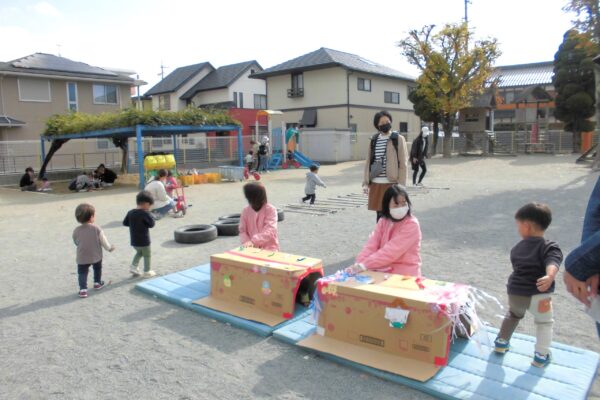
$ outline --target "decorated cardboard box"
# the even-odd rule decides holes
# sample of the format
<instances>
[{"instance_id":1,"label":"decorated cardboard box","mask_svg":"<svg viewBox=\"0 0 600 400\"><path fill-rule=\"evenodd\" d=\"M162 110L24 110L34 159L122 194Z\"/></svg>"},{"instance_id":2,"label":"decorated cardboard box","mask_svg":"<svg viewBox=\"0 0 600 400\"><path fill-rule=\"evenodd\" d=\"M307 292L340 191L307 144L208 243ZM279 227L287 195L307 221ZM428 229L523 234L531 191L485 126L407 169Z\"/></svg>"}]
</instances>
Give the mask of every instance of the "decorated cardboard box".
<instances>
[{"instance_id":1,"label":"decorated cardboard box","mask_svg":"<svg viewBox=\"0 0 600 400\"><path fill-rule=\"evenodd\" d=\"M247 319L263 323L270 326L274 326L294 316L298 292L307 293L312 300L316 280L323 276L322 260L302 256L251 248L237 248L233 250L211 256L211 295L195 303Z\"/></svg>"},{"instance_id":2,"label":"decorated cardboard box","mask_svg":"<svg viewBox=\"0 0 600 400\"><path fill-rule=\"evenodd\" d=\"M461 304L468 297L460 295L467 286L419 278L365 271L356 278L345 278L341 282L328 277L318 281L318 296L315 301L315 312L317 320L316 333L298 343L302 346L331 354L359 363L421 381L431 378L439 369L447 364L453 323L449 310L454 310L458 316Z\"/></svg>"}]
</instances>

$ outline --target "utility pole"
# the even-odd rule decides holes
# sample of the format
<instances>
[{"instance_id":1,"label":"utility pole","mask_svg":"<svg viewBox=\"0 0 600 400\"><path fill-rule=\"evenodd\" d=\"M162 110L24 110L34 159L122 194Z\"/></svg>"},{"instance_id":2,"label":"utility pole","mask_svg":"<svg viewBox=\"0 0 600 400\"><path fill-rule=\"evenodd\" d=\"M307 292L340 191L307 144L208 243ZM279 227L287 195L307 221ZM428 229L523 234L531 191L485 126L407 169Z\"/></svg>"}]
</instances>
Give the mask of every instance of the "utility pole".
<instances>
[{"instance_id":1,"label":"utility pole","mask_svg":"<svg viewBox=\"0 0 600 400\"><path fill-rule=\"evenodd\" d=\"M161 67L160 65L161 72L158 74L157 75L161 76L161 80L164 79L164 70L168 68L168 67L163 65L163 61L161 59Z\"/></svg>"},{"instance_id":2,"label":"utility pole","mask_svg":"<svg viewBox=\"0 0 600 400\"><path fill-rule=\"evenodd\" d=\"M471 0L464 0L464 20L468 25L468 4L471 4Z\"/></svg>"}]
</instances>

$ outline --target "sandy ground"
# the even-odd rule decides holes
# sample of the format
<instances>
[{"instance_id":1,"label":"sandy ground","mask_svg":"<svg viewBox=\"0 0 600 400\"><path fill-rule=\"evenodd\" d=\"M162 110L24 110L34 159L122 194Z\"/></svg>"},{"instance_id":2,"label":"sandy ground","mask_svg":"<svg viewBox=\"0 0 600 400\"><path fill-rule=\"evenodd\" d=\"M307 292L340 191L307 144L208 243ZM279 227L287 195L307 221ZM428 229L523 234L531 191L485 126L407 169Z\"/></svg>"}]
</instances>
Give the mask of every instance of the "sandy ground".
<instances>
[{"instance_id":1,"label":"sandy ground","mask_svg":"<svg viewBox=\"0 0 600 400\"><path fill-rule=\"evenodd\" d=\"M120 225L126 211L135 206L134 188L117 188L100 192L58 195L48 195L0 189L0 231L2 236L0 278L0 399L114 399L133 398L156 399L430 399L427 395L343 367L287 345L222 324L135 291L127 268L133 254L128 242L128 230ZM423 271L427 277L470 283L505 301L504 286L510 271L509 250L518 240L513 220L515 210L530 199L548 202L554 213L554 221L546 236L559 242L566 254L579 240L586 202L598 175L574 163L574 156L533 156L520 158L431 160L426 184L450 190L431 189L413 197L414 209L423 230ZM191 186L186 193L193 206L185 219L163 218L151 232L154 269L163 274L206 263L210 254L236 247L238 238L221 238L204 245L179 245L173 241L173 229L184 224L213 222L220 215L239 211L244 205L240 183ZM282 250L322 258L329 272L351 263L375 224L375 214L363 208L345 210L333 215L319 217L288 213L279 230ZM104 278L113 284L83 300L78 298L74 248L70 238L75 225L74 210L79 202L91 202L97 208L97 222L118 249L104 257ZM599 352L600 346L591 321L567 293L560 279L555 297L555 340ZM321 175L329 187L317 192L317 198L359 192L362 166L360 162L321 167ZM305 170L273 172L265 177L270 201L278 206L297 202L303 191ZM533 334L532 318L527 318L518 331ZM490 309L481 314L496 326L501 322L494 318ZM596 383L592 396L600 396L600 385Z\"/></svg>"}]
</instances>

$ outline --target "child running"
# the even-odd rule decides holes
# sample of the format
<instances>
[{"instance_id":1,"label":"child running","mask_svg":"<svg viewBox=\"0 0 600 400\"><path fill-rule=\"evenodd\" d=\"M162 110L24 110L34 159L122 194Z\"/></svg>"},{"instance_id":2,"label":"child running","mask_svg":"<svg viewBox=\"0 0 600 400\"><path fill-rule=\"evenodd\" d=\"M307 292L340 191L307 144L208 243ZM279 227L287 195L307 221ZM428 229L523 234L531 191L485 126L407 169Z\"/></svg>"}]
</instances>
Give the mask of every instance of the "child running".
<instances>
[{"instance_id":1,"label":"child running","mask_svg":"<svg viewBox=\"0 0 600 400\"><path fill-rule=\"evenodd\" d=\"M94 281L94 289L99 290L103 288L106 284L102 280L102 261L103 255L102 248L112 252L116 248L110 244L101 228L94 224L95 218L95 209L91 204L84 203L77 206L75 213L76 220L81 224L74 231L72 236L77 249L76 261L78 269L79 297L84 298L88 297L87 279L90 265L93 267Z\"/></svg>"},{"instance_id":2,"label":"child running","mask_svg":"<svg viewBox=\"0 0 600 400\"><path fill-rule=\"evenodd\" d=\"M255 247L266 250L279 251L277 223L278 218L277 214L277 210L274 206L267 202L267 195L263 184L253 182L246 184L243 188L245 197L250 204L244 208L241 214L239 228L241 242L244 247Z\"/></svg>"},{"instance_id":3,"label":"child running","mask_svg":"<svg viewBox=\"0 0 600 400\"><path fill-rule=\"evenodd\" d=\"M544 238L544 234L552 220L551 211L547 205L538 203L529 203L519 209L515 215L517 228L522 240L513 247L510 255L513 271L508 280L507 287L509 308L495 342L495 352L503 354L509 350L511 337L527 310L533 315L536 328L536 339L535 350L532 365L538 367L546 367L551 361L551 354L549 349L552 338L553 312L551 298L555 285L554 281L563 258L561 250L557 244Z\"/></svg>"},{"instance_id":4,"label":"child running","mask_svg":"<svg viewBox=\"0 0 600 400\"><path fill-rule=\"evenodd\" d=\"M308 200L310 200L310 205L314 205L316 198L316 186L321 186L325 189L327 187L317 174L318 174L319 168L315 163L310 166L310 172L307 171L306 178L305 192L306 196L300 200L303 204Z\"/></svg>"},{"instance_id":5,"label":"child running","mask_svg":"<svg viewBox=\"0 0 600 400\"><path fill-rule=\"evenodd\" d=\"M147 191L143 190L137 194L136 198L137 208L130 210L123 221L123 225L129 227L131 245L136 251L130 270L133 276L140 276L139 265L140 260L143 256L144 262L144 267L143 278L149 278L157 275L151 268L151 252L149 228L155 227L155 220L151 215L149 210L153 203L153 196Z\"/></svg>"}]
</instances>

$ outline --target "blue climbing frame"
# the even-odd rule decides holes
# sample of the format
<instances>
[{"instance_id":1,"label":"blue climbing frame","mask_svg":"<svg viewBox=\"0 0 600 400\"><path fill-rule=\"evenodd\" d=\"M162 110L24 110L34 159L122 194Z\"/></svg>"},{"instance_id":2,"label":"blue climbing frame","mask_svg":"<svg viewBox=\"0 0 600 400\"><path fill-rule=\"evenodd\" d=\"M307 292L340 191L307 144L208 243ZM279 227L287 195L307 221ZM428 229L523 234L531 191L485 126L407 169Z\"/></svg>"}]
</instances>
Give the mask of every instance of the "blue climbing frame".
<instances>
[{"instance_id":1,"label":"blue climbing frame","mask_svg":"<svg viewBox=\"0 0 600 400\"><path fill-rule=\"evenodd\" d=\"M51 142L58 139L76 139L109 138L115 136L131 138L136 137L136 146L138 161L138 169L140 180L140 188L145 187L145 178L143 162L144 157L142 143L143 136L173 136L192 133L211 132L226 132L237 131L239 166L244 167L242 135L242 127L235 125L196 125L198 126L188 125L156 126L137 125L133 127L118 128L103 130L51 136L52 135L41 135L40 141L41 145L42 163L44 162L46 157L45 146L45 141Z\"/></svg>"}]
</instances>

